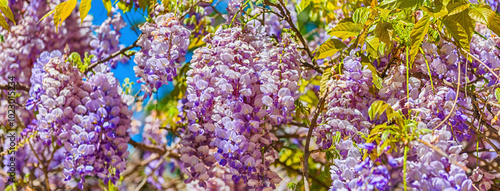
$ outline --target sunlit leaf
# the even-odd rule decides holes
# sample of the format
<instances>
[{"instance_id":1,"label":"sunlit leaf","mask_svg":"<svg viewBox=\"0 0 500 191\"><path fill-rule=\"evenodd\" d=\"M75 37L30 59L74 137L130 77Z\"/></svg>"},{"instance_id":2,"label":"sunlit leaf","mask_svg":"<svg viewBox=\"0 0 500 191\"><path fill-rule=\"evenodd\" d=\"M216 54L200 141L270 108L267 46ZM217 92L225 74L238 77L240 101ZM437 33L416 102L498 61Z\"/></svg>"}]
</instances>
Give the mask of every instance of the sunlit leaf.
<instances>
[{"instance_id":1,"label":"sunlit leaf","mask_svg":"<svg viewBox=\"0 0 500 191\"><path fill-rule=\"evenodd\" d=\"M91 4L92 0L81 0L79 8L81 21L82 25L84 20L91 8Z\"/></svg>"},{"instance_id":2,"label":"sunlit leaf","mask_svg":"<svg viewBox=\"0 0 500 191\"><path fill-rule=\"evenodd\" d=\"M327 83L330 78L331 78L332 74L332 68L330 67L331 68L327 68L323 73L320 83L320 95L323 95L323 91L324 93L328 87L327 88Z\"/></svg>"},{"instance_id":3,"label":"sunlit leaf","mask_svg":"<svg viewBox=\"0 0 500 191\"><path fill-rule=\"evenodd\" d=\"M467 9L461 12L450 16L443 17L446 20L456 21L462 27L465 32L465 34L467 37L467 39L464 39L464 43L465 41L468 42L464 44L465 46L460 45L466 50L469 51L469 43L470 43L472 39L472 35L474 34L475 22L469 15L469 9Z\"/></svg>"},{"instance_id":4,"label":"sunlit leaf","mask_svg":"<svg viewBox=\"0 0 500 191\"><path fill-rule=\"evenodd\" d=\"M328 35L335 36L342 39L346 39L360 34L361 30L361 26L352 22L344 22L340 23L335 27L328 32Z\"/></svg>"},{"instance_id":5,"label":"sunlit leaf","mask_svg":"<svg viewBox=\"0 0 500 191\"><path fill-rule=\"evenodd\" d=\"M469 44L468 37L464 28L457 22L453 20L443 20L443 24L445 25L447 30L451 35L456 43L463 48L468 51L469 49Z\"/></svg>"},{"instance_id":6,"label":"sunlit leaf","mask_svg":"<svg viewBox=\"0 0 500 191\"><path fill-rule=\"evenodd\" d=\"M447 10L446 6L445 6L438 1L435 1L435 3L434 8L425 7L421 7L422 11L423 10L432 17L435 18L440 18L448 14L448 10Z\"/></svg>"},{"instance_id":7,"label":"sunlit leaf","mask_svg":"<svg viewBox=\"0 0 500 191\"><path fill-rule=\"evenodd\" d=\"M297 14L299 14L306 8L310 5L311 1L312 0L301 0L301 2L296 6L297 12Z\"/></svg>"},{"instance_id":8,"label":"sunlit leaf","mask_svg":"<svg viewBox=\"0 0 500 191\"><path fill-rule=\"evenodd\" d=\"M498 102L500 103L500 88L496 88L495 92L495 96Z\"/></svg>"},{"instance_id":9,"label":"sunlit leaf","mask_svg":"<svg viewBox=\"0 0 500 191\"><path fill-rule=\"evenodd\" d=\"M416 56L418 52L422 42L424 39L429 30L431 23L432 23L430 19L429 15L424 15L414 26L413 31L412 29L410 38L411 40L410 59L410 63L413 63Z\"/></svg>"},{"instance_id":10,"label":"sunlit leaf","mask_svg":"<svg viewBox=\"0 0 500 191\"><path fill-rule=\"evenodd\" d=\"M470 5L469 3L461 2L456 2L454 3L448 4L447 8L448 12L448 15L453 15L461 12L467 9Z\"/></svg>"},{"instance_id":11,"label":"sunlit leaf","mask_svg":"<svg viewBox=\"0 0 500 191\"><path fill-rule=\"evenodd\" d=\"M5 19L1 14L0 16L0 26L5 29L9 31L10 31L10 27Z\"/></svg>"},{"instance_id":12,"label":"sunlit leaf","mask_svg":"<svg viewBox=\"0 0 500 191\"><path fill-rule=\"evenodd\" d=\"M343 42L339 40L334 38L331 38L328 40L319 47L317 53L316 51L315 59L321 59L332 56L340 50L341 50L347 47Z\"/></svg>"},{"instance_id":13,"label":"sunlit leaf","mask_svg":"<svg viewBox=\"0 0 500 191\"><path fill-rule=\"evenodd\" d=\"M5 16L6 17L10 20L15 24L17 23L15 22L13 14L11 10L8 6L8 0L0 0L0 9Z\"/></svg>"},{"instance_id":14,"label":"sunlit leaf","mask_svg":"<svg viewBox=\"0 0 500 191\"><path fill-rule=\"evenodd\" d=\"M112 8L112 4L111 0L102 0L103 3L105 8L108 12L108 13L111 12Z\"/></svg>"},{"instance_id":15,"label":"sunlit leaf","mask_svg":"<svg viewBox=\"0 0 500 191\"><path fill-rule=\"evenodd\" d=\"M369 16L369 9L365 7L361 7L357 9L356 9L353 14L352 19L355 23L362 24L364 24L367 20Z\"/></svg>"},{"instance_id":16,"label":"sunlit leaf","mask_svg":"<svg viewBox=\"0 0 500 191\"><path fill-rule=\"evenodd\" d=\"M481 7L470 8L468 13L470 17L478 22L485 24L490 29L495 33L500 36L500 16L499 16L487 6L479 6Z\"/></svg>"},{"instance_id":17,"label":"sunlit leaf","mask_svg":"<svg viewBox=\"0 0 500 191\"><path fill-rule=\"evenodd\" d=\"M389 108L391 108L392 111L392 107L385 102L380 100L376 100L378 101L373 102L369 108L368 113L371 120L373 120L377 117L381 115Z\"/></svg>"},{"instance_id":18,"label":"sunlit leaf","mask_svg":"<svg viewBox=\"0 0 500 191\"><path fill-rule=\"evenodd\" d=\"M380 20L375 29L375 34L380 40L381 41L387 44L391 44L393 26L392 25L392 24L383 20Z\"/></svg>"},{"instance_id":19,"label":"sunlit leaf","mask_svg":"<svg viewBox=\"0 0 500 191\"><path fill-rule=\"evenodd\" d=\"M368 54L374 58L377 58L379 54L379 52L380 40L375 36L369 36L366 41L367 43L366 49Z\"/></svg>"},{"instance_id":20,"label":"sunlit leaf","mask_svg":"<svg viewBox=\"0 0 500 191\"><path fill-rule=\"evenodd\" d=\"M119 9L123 10L124 13L126 13L130 11L131 11L131 10L133 6L133 4L128 4L124 2L121 2L121 1L117 3Z\"/></svg>"}]
</instances>

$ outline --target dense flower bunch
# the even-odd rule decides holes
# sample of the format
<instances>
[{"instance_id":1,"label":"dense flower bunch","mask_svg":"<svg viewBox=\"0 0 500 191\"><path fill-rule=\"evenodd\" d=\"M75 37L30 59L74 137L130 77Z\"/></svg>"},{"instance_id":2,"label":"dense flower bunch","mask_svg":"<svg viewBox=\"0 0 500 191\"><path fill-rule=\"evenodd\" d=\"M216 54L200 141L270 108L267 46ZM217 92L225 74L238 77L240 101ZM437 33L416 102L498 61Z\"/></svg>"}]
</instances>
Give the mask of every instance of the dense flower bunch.
<instances>
[{"instance_id":1,"label":"dense flower bunch","mask_svg":"<svg viewBox=\"0 0 500 191\"><path fill-rule=\"evenodd\" d=\"M260 35L259 28L248 27L244 31L239 28L220 30L212 37L206 37L205 42L210 45L196 50L188 76L187 117L189 123L182 141L181 159L184 163L183 171L190 176L188 180L200 180L200 186L206 185L205 181L218 174L212 169L217 166L224 167L233 174L232 179L236 182L242 180L248 187L261 188L272 186L281 180L276 173L269 170L269 164L273 162L277 156L276 150L269 148L261 152L260 148L269 146L276 138L270 131L274 126L284 124L291 120L289 115L293 113L299 75L299 67L298 56L295 43L285 36L283 42L275 46L266 38Z\"/></svg>"},{"instance_id":2,"label":"dense flower bunch","mask_svg":"<svg viewBox=\"0 0 500 191\"><path fill-rule=\"evenodd\" d=\"M66 181L74 177L80 177L79 188L82 190L86 175L96 175L107 183L110 179L114 183L120 177L120 173L126 169L124 159L128 156L127 141L130 139L127 130L130 120L131 113L122 99L121 93L117 81L104 65L99 65L94 69L95 73L85 80L82 73L73 65L65 61L65 57L58 50L51 53L43 52L34 67L31 80L34 85L30 91L32 97L28 103L28 109L34 108L38 112L34 130L38 131L40 138L45 145L51 145L53 137L57 137L57 144L65 147L64 173Z\"/></svg>"},{"instance_id":3,"label":"dense flower bunch","mask_svg":"<svg viewBox=\"0 0 500 191\"><path fill-rule=\"evenodd\" d=\"M412 156L408 156L408 182L411 187L421 190L444 190L448 189L463 190L473 190L472 182L468 177L465 170L462 168L466 165L467 154L460 154L462 147L452 140L452 136L450 132L446 130L440 130L434 135L428 134L423 136L422 140L435 146L445 153L449 154L448 158L439 154L436 150L431 148L427 145L420 143L416 143L413 147L414 151L409 152L415 154Z\"/></svg>"},{"instance_id":4,"label":"dense flower bunch","mask_svg":"<svg viewBox=\"0 0 500 191\"><path fill-rule=\"evenodd\" d=\"M81 54L90 50L89 42L91 38L92 31L90 30L91 22L91 16L82 23L78 17L77 11L69 16L67 22L63 23L58 32L54 30L54 23L50 20L46 19L39 22L40 18L50 10L52 5L59 3L59 1L53 0L48 1L44 0L34 0L30 1L21 1L11 2L13 6L20 8L14 12L17 20L17 25L11 27L11 32L0 28L0 33L6 41L0 44L0 80L0 84L8 84L8 76L15 76L15 81L23 85L30 85L31 69L39 54L44 51L61 50L67 45L73 50L77 50ZM16 109L16 113L26 125L33 117L33 115L20 107ZM2 121L7 121L6 115L8 103L5 102L6 98L2 95L0 106L0 117ZM22 96L17 99L17 103L24 103L28 100L28 95L23 93Z\"/></svg>"},{"instance_id":5,"label":"dense flower bunch","mask_svg":"<svg viewBox=\"0 0 500 191\"><path fill-rule=\"evenodd\" d=\"M354 146L352 141L348 140L349 141L342 141L338 148L347 152L346 158L335 160L335 165L332 166L330 170L331 174L332 182L331 190L341 190L347 188L354 190L387 190L389 187L388 182L389 184L390 175L388 169L383 165L379 165L375 166L373 161L368 157L363 160L359 149ZM373 149L374 145L370 143L358 146L368 149L368 151Z\"/></svg>"},{"instance_id":6,"label":"dense flower bunch","mask_svg":"<svg viewBox=\"0 0 500 191\"><path fill-rule=\"evenodd\" d=\"M13 15L1 4L0 60L0 132L14 132L13 125L4 126L5 119L16 121L18 137L1 137L3 164L0 176L0 189L27 190L272 190L370 190L500 190L499 147L500 119L500 37L498 1L437 1L423 4L382 1L283 1L257 0L201 1L197 0L155 1L121 0L115 3L104 1L107 17L102 24L92 27L88 1L42 0L19 1L7 0ZM119 43L127 28L122 15L137 10L146 20L137 40L126 48ZM126 76L113 74L116 64L134 58L133 69L141 90L126 78L121 88L118 78ZM165 84L172 91L162 98L150 96ZM20 85L14 93L9 86L13 75ZM126 20L135 32L134 18Z\"/></svg>"},{"instance_id":7,"label":"dense flower bunch","mask_svg":"<svg viewBox=\"0 0 500 191\"><path fill-rule=\"evenodd\" d=\"M95 33L96 31L96 36L90 41L90 45L93 49L89 53L95 56L94 62L95 62L101 59L105 59L109 57L113 53L117 52L123 47L119 45L119 40L121 36L120 30L126 26L126 24L123 20L120 13L114 13L112 17L107 18L100 26L96 26ZM128 59L125 55L120 58L113 58L109 63L112 68L116 67L118 61L125 63Z\"/></svg>"},{"instance_id":8,"label":"dense flower bunch","mask_svg":"<svg viewBox=\"0 0 500 191\"><path fill-rule=\"evenodd\" d=\"M141 86L141 87L148 95L155 91L168 81L173 81L173 79L177 74L177 64L185 61L184 55L186 54L189 42L190 31L180 24L178 20L173 13L167 13L167 14L159 16L155 18L155 23L147 23L141 27L143 34L140 38L138 43L142 48L140 52L136 53L134 60L138 65L133 67L137 77L142 78L138 81L146 83Z\"/></svg>"},{"instance_id":9,"label":"dense flower bunch","mask_svg":"<svg viewBox=\"0 0 500 191\"><path fill-rule=\"evenodd\" d=\"M325 92L326 94L326 111L322 117L321 122L323 123L316 129L318 145L319 143L323 149L327 149L332 146L333 142L332 137L336 132L340 132L342 136L349 136L353 139L359 141L360 139L358 132L367 133L371 124L368 120L367 115L368 108L373 97L369 92L369 90L372 85L372 75L371 71L362 65L359 58L357 58L353 55L345 58L343 66L344 69L339 77L330 79L326 84L328 88Z\"/></svg>"}]
</instances>

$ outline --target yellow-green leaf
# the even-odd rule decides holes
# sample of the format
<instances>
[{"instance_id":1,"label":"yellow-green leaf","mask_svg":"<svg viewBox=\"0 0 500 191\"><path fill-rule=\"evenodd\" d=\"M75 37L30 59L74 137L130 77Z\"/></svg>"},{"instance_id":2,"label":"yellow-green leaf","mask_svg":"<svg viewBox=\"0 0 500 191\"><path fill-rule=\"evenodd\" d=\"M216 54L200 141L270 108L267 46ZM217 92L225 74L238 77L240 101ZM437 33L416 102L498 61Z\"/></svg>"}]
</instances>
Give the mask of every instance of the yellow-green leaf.
<instances>
[{"instance_id":1,"label":"yellow-green leaf","mask_svg":"<svg viewBox=\"0 0 500 191\"><path fill-rule=\"evenodd\" d=\"M112 4L111 0L102 0L105 8L108 12L108 13L111 12L112 8Z\"/></svg>"},{"instance_id":2,"label":"yellow-green leaf","mask_svg":"<svg viewBox=\"0 0 500 191\"><path fill-rule=\"evenodd\" d=\"M44 15L39 21L38 23L44 19L52 14L57 10L55 9L53 10L52 10Z\"/></svg>"},{"instance_id":3,"label":"yellow-green leaf","mask_svg":"<svg viewBox=\"0 0 500 191\"><path fill-rule=\"evenodd\" d=\"M369 36L366 41L367 43L366 49L368 54L373 58L377 58L379 54L379 52L380 40L375 36Z\"/></svg>"},{"instance_id":4,"label":"yellow-green leaf","mask_svg":"<svg viewBox=\"0 0 500 191\"><path fill-rule=\"evenodd\" d=\"M341 50L347 47L343 42L337 39L331 38L328 40L319 47L317 53L316 51L315 59L321 59L332 56L340 50Z\"/></svg>"},{"instance_id":5,"label":"yellow-green leaf","mask_svg":"<svg viewBox=\"0 0 500 191\"><path fill-rule=\"evenodd\" d=\"M79 8L80 14L81 22L82 24L84 20L91 8L91 4L92 0L81 0Z\"/></svg>"},{"instance_id":6,"label":"yellow-green leaf","mask_svg":"<svg viewBox=\"0 0 500 191\"><path fill-rule=\"evenodd\" d=\"M414 27L411 32L410 38L412 43L410 51L410 63L414 63L414 59L417 54L423 40L428 32L430 26L432 22L431 21L429 15L424 15L414 26Z\"/></svg>"},{"instance_id":7,"label":"yellow-green leaf","mask_svg":"<svg viewBox=\"0 0 500 191\"><path fill-rule=\"evenodd\" d=\"M391 44L392 34L393 28L392 24L383 20L380 20L377 25L374 32L375 34L380 40L388 45Z\"/></svg>"},{"instance_id":8,"label":"yellow-green leaf","mask_svg":"<svg viewBox=\"0 0 500 191\"><path fill-rule=\"evenodd\" d=\"M8 0L0 0L0 9L5 16L15 24L16 24L14 18L13 14L11 10L8 6Z\"/></svg>"},{"instance_id":9,"label":"yellow-green leaf","mask_svg":"<svg viewBox=\"0 0 500 191\"><path fill-rule=\"evenodd\" d=\"M476 21L484 24L495 33L500 36L500 16L499 16L493 11L489 8L487 8L484 6L479 6L481 7L471 8L469 10L469 16Z\"/></svg>"},{"instance_id":10,"label":"yellow-green leaf","mask_svg":"<svg viewBox=\"0 0 500 191\"><path fill-rule=\"evenodd\" d=\"M1 15L0 16L0 26L5 29L9 31L10 31L10 28L4 17Z\"/></svg>"},{"instance_id":11,"label":"yellow-green leaf","mask_svg":"<svg viewBox=\"0 0 500 191\"><path fill-rule=\"evenodd\" d=\"M320 81L320 96L323 95L323 91L324 93L327 88L328 88L326 84L331 77L332 75L332 70L331 72L332 68L330 67L328 68L323 72L322 77Z\"/></svg>"},{"instance_id":12,"label":"yellow-green leaf","mask_svg":"<svg viewBox=\"0 0 500 191\"><path fill-rule=\"evenodd\" d=\"M377 74L377 70L373 65L371 62L362 62L363 67L364 66L368 66L366 67L371 71L372 75L372 81L376 88L380 89L384 86L382 86L383 79Z\"/></svg>"},{"instance_id":13,"label":"yellow-green leaf","mask_svg":"<svg viewBox=\"0 0 500 191\"><path fill-rule=\"evenodd\" d=\"M453 15L461 12L469 8L470 4L469 3L461 2L458 2L454 3L448 4L447 8L448 10L448 15Z\"/></svg>"},{"instance_id":14,"label":"yellow-green leaf","mask_svg":"<svg viewBox=\"0 0 500 191\"><path fill-rule=\"evenodd\" d=\"M380 100L373 102L369 108L368 112L370 120L374 120L376 116L377 118L381 115L389 108L391 108L392 111L392 107L385 102Z\"/></svg>"},{"instance_id":15,"label":"yellow-green leaf","mask_svg":"<svg viewBox=\"0 0 500 191\"><path fill-rule=\"evenodd\" d=\"M131 11L133 4L128 4L120 1L119 3L118 1L118 8L122 10L123 10L124 13Z\"/></svg>"},{"instance_id":16,"label":"yellow-green leaf","mask_svg":"<svg viewBox=\"0 0 500 191\"><path fill-rule=\"evenodd\" d=\"M335 28L331 29L328 33L328 35L335 36L342 39L346 39L353 36L359 35L361 31L361 26L352 22L341 22L343 23L339 23Z\"/></svg>"},{"instance_id":17,"label":"yellow-green leaf","mask_svg":"<svg viewBox=\"0 0 500 191\"><path fill-rule=\"evenodd\" d=\"M56 32L58 28L67 18L68 18L76 6L77 2L77 0L69 0L64 2L63 2L56 6L54 16L54 24L56 28Z\"/></svg>"},{"instance_id":18,"label":"yellow-green leaf","mask_svg":"<svg viewBox=\"0 0 500 191\"><path fill-rule=\"evenodd\" d=\"M443 24L445 25L447 30L451 35L454 39L455 42L460 46L466 50L469 51L469 45L468 36L464 28L457 22L453 20L443 20Z\"/></svg>"},{"instance_id":19,"label":"yellow-green leaf","mask_svg":"<svg viewBox=\"0 0 500 191\"><path fill-rule=\"evenodd\" d=\"M361 8L356 9L353 14L352 19L355 23L363 24L367 21L370 12L368 8L364 7L359 7Z\"/></svg>"},{"instance_id":20,"label":"yellow-green leaf","mask_svg":"<svg viewBox=\"0 0 500 191\"><path fill-rule=\"evenodd\" d=\"M496 88L495 92L495 96L498 102L500 103L500 88Z\"/></svg>"},{"instance_id":21,"label":"yellow-green leaf","mask_svg":"<svg viewBox=\"0 0 500 191\"><path fill-rule=\"evenodd\" d=\"M434 8L431 8L423 6L422 5L421 9L428 13L431 17L436 18L440 18L448 14L448 10L447 10L446 6L445 6L438 1L435 1L435 3Z\"/></svg>"},{"instance_id":22,"label":"yellow-green leaf","mask_svg":"<svg viewBox=\"0 0 500 191\"><path fill-rule=\"evenodd\" d=\"M297 10L297 14L299 14L306 8L310 5L311 1L312 0L301 0L301 1L296 8Z\"/></svg>"}]
</instances>

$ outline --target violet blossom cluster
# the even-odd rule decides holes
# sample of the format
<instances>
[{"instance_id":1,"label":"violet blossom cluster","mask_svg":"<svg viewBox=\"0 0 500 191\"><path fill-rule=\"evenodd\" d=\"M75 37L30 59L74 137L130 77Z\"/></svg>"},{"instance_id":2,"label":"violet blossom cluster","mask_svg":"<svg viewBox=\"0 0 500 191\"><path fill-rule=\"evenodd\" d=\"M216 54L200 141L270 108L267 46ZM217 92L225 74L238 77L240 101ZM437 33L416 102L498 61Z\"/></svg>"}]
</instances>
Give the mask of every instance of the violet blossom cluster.
<instances>
[{"instance_id":1,"label":"violet blossom cluster","mask_svg":"<svg viewBox=\"0 0 500 191\"><path fill-rule=\"evenodd\" d=\"M155 23L147 23L140 27L143 33L137 44L143 48L135 54L134 62L138 65L133 67L137 77L142 78L138 80L139 83L144 82L141 86L142 90L146 92L148 95L173 79L177 74L177 68L179 64L185 61L184 55L186 54L189 44L190 31L185 28L178 20L173 13L166 13L168 14L158 16L154 19Z\"/></svg>"},{"instance_id":2,"label":"violet blossom cluster","mask_svg":"<svg viewBox=\"0 0 500 191\"><path fill-rule=\"evenodd\" d=\"M275 45L267 38L263 36L260 29L248 26L243 30L239 27L218 30L214 36L208 36L204 39L207 45L196 50L191 63L191 68L188 72L186 113L188 125L181 142L181 170L190 177L186 181L199 180L199 186L205 186L207 181L213 177L228 176L236 183L242 181L249 188L258 188L273 187L282 180L277 174L269 169L269 165L278 157L278 153L269 145L278 139L270 132L274 127L285 124L291 121L291 116L294 112L294 101L298 98L297 95L300 66L296 44L286 34L281 43ZM226 173L220 174L215 171L220 168L225 169Z\"/></svg>"},{"instance_id":3,"label":"violet blossom cluster","mask_svg":"<svg viewBox=\"0 0 500 191\"><path fill-rule=\"evenodd\" d=\"M99 60L108 58L112 54L122 49L124 46L119 44L119 40L121 36L120 30L126 26L126 24L123 20L120 13L113 11L113 16L108 18L99 26L95 26L95 30L96 34L90 42L92 49L89 53L95 56L93 61L96 62ZM112 59L108 62L112 68L116 67L118 61L124 63L129 59L125 56L119 55L122 57L116 57Z\"/></svg>"},{"instance_id":4,"label":"violet blossom cluster","mask_svg":"<svg viewBox=\"0 0 500 191\"><path fill-rule=\"evenodd\" d=\"M326 84L327 90L325 90L326 96L325 106L326 110L321 116L320 125L315 130L317 138L317 142L323 149L327 149L332 146L333 142L332 137L336 132L340 132L342 136L351 136L353 140L361 141L358 132L367 134L371 125L367 117L367 113L373 97L369 92L369 89L372 85L372 75L371 71L361 64L360 59L351 54L344 59L342 74L339 75L339 78L332 77Z\"/></svg>"},{"instance_id":5,"label":"violet blossom cluster","mask_svg":"<svg viewBox=\"0 0 500 191\"><path fill-rule=\"evenodd\" d=\"M461 153L462 149L462 146L452 139L452 133L444 128L443 128L434 134L427 134L421 137L421 140L435 146L443 152L448 154L448 157L443 156L433 148L420 142L415 141L412 146L412 150L409 151L407 169L407 179L409 187L419 190L445 190L449 189L456 190L474 190L472 181L468 176L464 168L467 162L467 153ZM402 168L403 158L403 157L396 158L400 167ZM402 170L399 176L402 177ZM427 128L424 124L422 128Z\"/></svg>"},{"instance_id":6,"label":"violet blossom cluster","mask_svg":"<svg viewBox=\"0 0 500 191\"><path fill-rule=\"evenodd\" d=\"M338 144L338 148L343 153L348 152L344 159L336 159L330 169L332 181L332 185L329 190L389 190L389 185L390 175L388 170L385 165L375 165L375 163L369 156L363 159L359 148L355 147L351 140L342 141ZM371 143L357 145L369 151L374 148L373 143ZM376 162L381 162L378 158Z\"/></svg>"},{"instance_id":7,"label":"violet blossom cluster","mask_svg":"<svg viewBox=\"0 0 500 191\"><path fill-rule=\"evenodd\" d=\"M53 15L39 22L40 18L48 12L60 1L56 0L31 0L29 1L10 1L16 21L16 25L12 24L10 32L2 28L0 30L0 34L6 40L0 44L0 84L7 84L9 76L15 76L15 82L30 87L30 83L31 69L38 56L44 51L62 50L65 46L69 46L72 50L76 50L81 54L91 49L89 43L92 33L90 29L92 17L89 17L82 22L79 17L78 10L76 10L62 23L57 33L53 21ZM19 123L25 123L22 125L27 125L34 117L32 113L27 111L23 107L18 107L15 112L20 119ZM8 104L2 94L0 100L0 117L1 121L7 121L7 106ZM25 92L17 90L22 95L16 99L16 103L25 103L29 97Z\"/></svg>"},{"instance_id":8,"label":"violet blossom cluster","mask_svg":"<svg viewBox=\"0 0 500 191\"><path fill-rule=\"evenodd\" d=\"M121 91L117 80L105 65L100 65L93 69L96 73L87 78L73 65L65 60L66 55L62 55L59 51L43 52L35 65L31 79L33 85L30 91L31 97L27 104L28 109L33 109L37 112L35 126L32 130L37 132L44 145L50 145L55 139L57 144L64 147L66 156L63 163L65 180L69 180L75 177L79 177L78 187L82 189L87 175L100 177L106 184L109 180L114 183L119 179L120 175L125 169L125 159L128 155L127 143L130 138L127 132L130 121L131 113L122 98Z\"/></svg>"}]
</instances>

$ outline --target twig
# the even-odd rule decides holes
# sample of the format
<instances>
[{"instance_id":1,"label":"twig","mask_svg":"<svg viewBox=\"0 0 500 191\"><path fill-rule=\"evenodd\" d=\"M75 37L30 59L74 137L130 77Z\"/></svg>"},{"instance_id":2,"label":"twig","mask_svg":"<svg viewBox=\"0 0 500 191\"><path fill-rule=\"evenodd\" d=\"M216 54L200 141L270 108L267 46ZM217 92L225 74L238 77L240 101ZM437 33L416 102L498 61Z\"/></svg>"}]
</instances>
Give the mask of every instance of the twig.
<instances>
[{"instance_id":1,"label":"twig","mask_svg":"<svg viewBox=\"0 0 500 191\"><path fill-rule=\"evenodd\" d=\"M309 185L308 180L309 176L308 169L309 171L308 165L308 161L310 153L309 149L312 133L314 129L317 125L317 120L322 109L323 109L324 103L328 94L328 90L324 92L319 101L319 107L316 108L313 112L313 118L311 121L306 139L306 142L303 161L303 165L304 186L306 191L309 191Z\"/></svg>"},{"instance_id":2,"label":"twig","mask_svg":"<svg viewBox=\"0 0 500 191\"><path fill-rule=\"evenodd\" d=\"M323 71L318 65L309 47L304 38L293 22L291 18L290 13L286 7L283 1L284 0L279 0L279 4L275 4L268 1L270 0L264 0L265 4L278 8L286 21L287 21L291 28L297 36L303 45L310 59L312 60L313 64L303 64L307 67L311 68L315 70L319 73L323 73Z\"/></svg>"},{"instance_id":3,"label":"twig","mask_svg":"<svg viewBox=\"0 0 500 191\"><path fill-rule=\"evenodd\" d=\"M104 63L119 55L123 54L127 51L133 48L138 47L137 43L141 37L143 35L139 36L137 40L131 45L116 52L112 54L108 57L90 65L88 67L85 71L84 74L86 74L90 71L95 67L100 64Z\"/></svg>"},{"instance_id":4,"label":"twig","mask_svg":"<svg viewBox=\"0 0 500 191\"><path fill-rule=\"evenodd\" d=\"M17 82L14 87L15 90L22 90L28 92L29 92L30 88L30 87L27 86L19 83L20 82ZM0 84L0 90L9 90L9 87L13 87L8 85L2 84Z\"/></svg>"},{"instance_id":5,"label":"twig","mask_svg":"<svg viewBox=\"0 0 500 191\"><path fill-rule=\"evenodd\" d=\"M444 120L440 122L437 126L432 129L435 130L442 125L450 118L453 113L454 110L456 106L459 95L459 92L461 84L461 62L458 62L458 80L457 85L456 96L453 103L452 107L449 114L446 116Z\"/></svg>"},{"instance_id":6,"label":"twig","mask_svg":"<svg viewBox=\"0 0 500 191\"><path fill-rule=\"evenodd\" d=\"M136 148L140 149L144 151L147 151L160 154L161 155L162 155L168 152L167 151L163 149L155 147L148 145L144 145L146 144L136 142L131 139L127 142ZM170 153L169 152L168 157L173 158L179 160L180 158L181 157L177 154L174 153Z\"/></svg>"}]
</instances>

